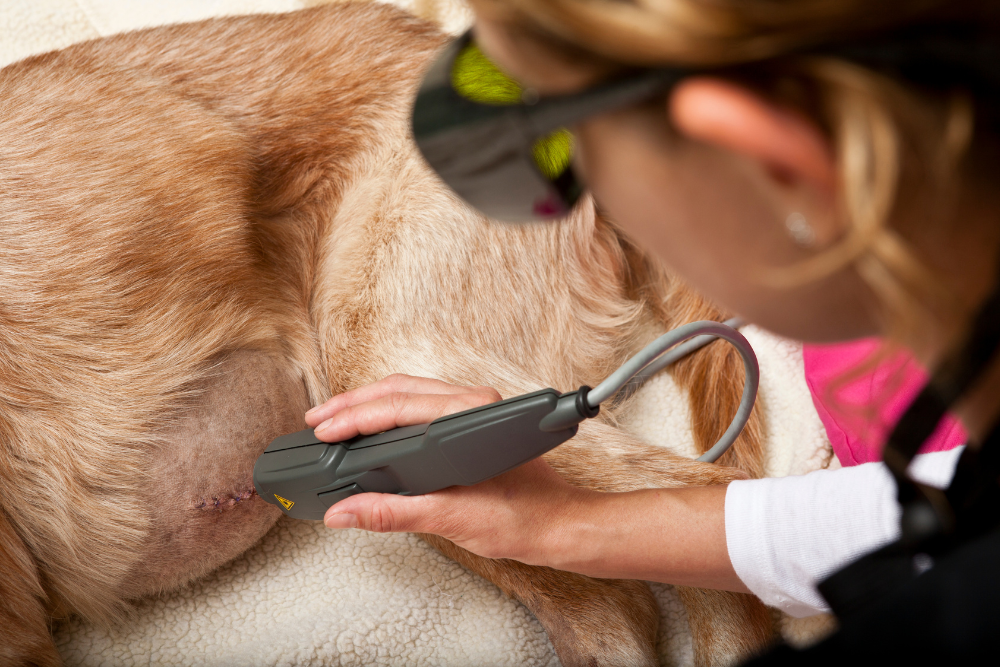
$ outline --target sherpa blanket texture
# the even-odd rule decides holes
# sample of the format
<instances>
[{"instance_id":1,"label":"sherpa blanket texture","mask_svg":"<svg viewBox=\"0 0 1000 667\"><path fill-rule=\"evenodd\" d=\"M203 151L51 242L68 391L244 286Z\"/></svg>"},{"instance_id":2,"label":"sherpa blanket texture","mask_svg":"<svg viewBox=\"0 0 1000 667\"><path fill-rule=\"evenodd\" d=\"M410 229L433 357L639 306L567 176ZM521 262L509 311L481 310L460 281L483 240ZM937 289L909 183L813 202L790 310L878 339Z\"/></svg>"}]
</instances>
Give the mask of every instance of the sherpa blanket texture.
<instances>
[{"instance_id":1,"label":"sherpa blanket texture","mask_svg":"<svg viewBox=\"0 0 1000 667\"><path fill-rule=\"evenodd\" d=\"M124 627L108 630L74 619L57 628L56 641L67 665L234 665L245 666L313 665L558 666L558 661L542 627L525 608L501 594L492 584L468 572L411 535L378 535L355 530L332 532L318 523L282 520L256 547L211 575L183 589L139 604L133 618ZM325 0L0 0L0 65L82 41L133 29L225 15L293 11ZM750 327L745 332L759 355L761 368L760 397L767 415L767 474L778 477L836 465L803 378L801 348ZM693 456L687 400L667 374L660 374L638 394L627 427L646 440ZM693 657L685 612L671 586L652 584L661 606L659 652L664 665L691 665ZM472 16L460 0L397 0L393 3L439 23L447 32L458 33L470 23ZM778 621L786 637L799 644L824 631L829 622L823 617Z\"/></svg>"}]
</instances>

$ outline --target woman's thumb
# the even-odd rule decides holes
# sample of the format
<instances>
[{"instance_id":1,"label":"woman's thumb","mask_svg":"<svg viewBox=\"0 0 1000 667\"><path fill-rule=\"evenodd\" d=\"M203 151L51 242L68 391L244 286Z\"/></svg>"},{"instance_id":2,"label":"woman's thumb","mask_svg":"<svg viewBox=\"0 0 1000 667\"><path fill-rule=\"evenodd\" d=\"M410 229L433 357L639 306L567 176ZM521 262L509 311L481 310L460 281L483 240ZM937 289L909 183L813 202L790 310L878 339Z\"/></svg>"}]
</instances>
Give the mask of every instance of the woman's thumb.
<instances>
[{"instance_id":1,"label":"woman's thumb","mask_svg":"<svg viewBox=\"0 0 1000 667\"><path fill-rule=\"evenodd\" d=\"M328 528L358 528L375 532L426 532L425 518L428 508L425 496L402 496L394 494L362 493L345 499L331 507L325 515L324 522Z\"/></svg>"}]
</instances>

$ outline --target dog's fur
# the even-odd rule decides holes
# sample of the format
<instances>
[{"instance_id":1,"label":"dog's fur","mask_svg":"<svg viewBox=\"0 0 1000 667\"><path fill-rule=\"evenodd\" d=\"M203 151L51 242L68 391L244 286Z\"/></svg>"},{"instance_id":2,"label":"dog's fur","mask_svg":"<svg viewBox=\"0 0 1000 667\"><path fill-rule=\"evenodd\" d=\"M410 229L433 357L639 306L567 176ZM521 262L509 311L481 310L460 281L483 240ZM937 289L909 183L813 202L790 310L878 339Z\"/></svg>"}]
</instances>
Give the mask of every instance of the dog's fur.
<instances>
[{"instance_id":1,"label":"dog's fur","mask_svg":"<svg viewBox=\"0 0 1000 667\"><path fill-rule=\"evenodd\" d=\"M255 495L250 476L254 459L274 436L301 428L303 410L335 393L399 372L497 388L505 397L549 385L564 390L596 383L651 337L678 323L723 315L650 263L587 205L561 224L517 226L484 220L451 195L424 166L409 140L407 118L418 75L444 38L429 25L381 5L340 5L287 15L228 19L145 31L87 43L20 62L0 71L0 578L0 664L59 664L49 633L50 620L75 612L99 623L115 623L132 599L182 585L236 556L260 538L281 513ZM437 537L429 542L527 605L545 626L563 665L655 665L656 603L643 582L603 580L473 555ZM756 415L724 467L693 462L639 442L616 427L613 408L547 457L569 482L605 491L721 483L761 472L761 422ZM748 653L770 640L770 618L751 596L684 589L699 664L720 664ZM696 439L703 449L713 442L736 407L743 369L729 346L713 344L672 371L691 396Z\"/></svg>"}]
</instances>

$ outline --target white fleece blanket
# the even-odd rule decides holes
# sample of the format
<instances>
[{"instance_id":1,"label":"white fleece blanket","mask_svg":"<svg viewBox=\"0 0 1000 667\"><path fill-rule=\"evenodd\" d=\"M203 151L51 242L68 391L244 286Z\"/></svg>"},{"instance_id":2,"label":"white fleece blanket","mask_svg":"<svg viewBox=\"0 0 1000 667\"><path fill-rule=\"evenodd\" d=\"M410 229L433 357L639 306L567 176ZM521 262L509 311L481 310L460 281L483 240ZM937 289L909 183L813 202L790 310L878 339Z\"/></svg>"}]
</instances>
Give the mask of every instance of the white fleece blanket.
<instances>
[{"instance_id":1,"label":"white fleece blanket","mask_svg":"<svg viewBox=\"0 0 1000 667\"><path fill-rule=\"evenodd\" d=\"M140 604L128 625L111 632L74 619L57 629L56 640L67 665L559 665L552 648L539 623L522 606L502 595L492 584L467 572L411 535L378 535L355 531L328 532L320 523L281 520L262 542L235 561L186 589ZM325 0L0 0L0 65L80 41L136 28L224 15L295 10ZM761 367L760 397L767 417L767 473L772 476L800 474L831 464L832 453L803 381L801 348L749 327L745 332L758 353ZM668 375L656 377L636 396L636 408L627 427L651 443L692 446L687 401ZM660 656L665 665L690 665L693 658L684 610L670 585L652 585L661 605ZM457 32L469 24L470 14L459 0L394 0L398 4ZM818 618L781 621L785 636L798 644L826 630L829 620Z\"/></svg>"}]
</instances>

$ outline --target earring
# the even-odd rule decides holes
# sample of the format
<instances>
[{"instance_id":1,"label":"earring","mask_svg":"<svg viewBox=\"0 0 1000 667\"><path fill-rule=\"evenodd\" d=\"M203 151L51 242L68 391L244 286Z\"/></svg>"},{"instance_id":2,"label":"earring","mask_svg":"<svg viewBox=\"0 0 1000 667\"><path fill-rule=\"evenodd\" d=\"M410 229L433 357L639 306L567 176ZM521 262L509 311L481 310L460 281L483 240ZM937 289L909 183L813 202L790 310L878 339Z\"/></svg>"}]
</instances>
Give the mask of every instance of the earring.
<instances>
[{"instance_id":1,"label":"earring","mask_svg":"<svg viewBox=\"0 0 1000 667\"><path fill-rule=\"evenodd\" d=\"M795 244L804 248L812 248L816 241L816 236L814 231L803 214L799 212L793 212L786 217L785 227Z\"/></svg>"}]
</instances>

